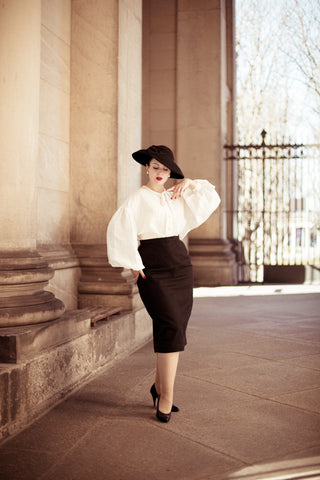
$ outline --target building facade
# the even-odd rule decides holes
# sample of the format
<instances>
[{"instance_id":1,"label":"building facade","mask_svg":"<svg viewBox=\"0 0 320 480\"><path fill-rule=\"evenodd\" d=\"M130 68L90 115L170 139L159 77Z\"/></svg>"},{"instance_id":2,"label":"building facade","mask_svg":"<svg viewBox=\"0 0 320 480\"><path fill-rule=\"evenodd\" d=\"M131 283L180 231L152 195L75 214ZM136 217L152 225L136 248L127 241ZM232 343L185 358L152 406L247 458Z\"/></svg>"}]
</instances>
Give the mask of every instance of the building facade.
<instances>
[{"instance_id":1,"label":"building facade","mask_svg":"<svg viewBox=\"0 0 320 480\"><path fill-rule=\"evenodd\" d=\"M132 151L154 144L166 144L175 152L176 160L187 177L208 179L214 184L222 199L221 206L204 225L192 232L188 240L197 286L228 285L235 283L236 264L230 241L232 226L226 212L233 209L233 173L223 159L223 145L233 143L234 127L234 2L228 0L2 0L0 15L0 64L1 78L0 101L0 151L0 340L1 436L5 437L30 421L98 369L116 357L132 350L151 337L151 325L128 272L111 268L107 261L105 239L107 224L116 209L144 180L142 169L131 157ZM97 308L120 307L122 315L91 329L92 312Z\"/></svg>"}]
</instances>

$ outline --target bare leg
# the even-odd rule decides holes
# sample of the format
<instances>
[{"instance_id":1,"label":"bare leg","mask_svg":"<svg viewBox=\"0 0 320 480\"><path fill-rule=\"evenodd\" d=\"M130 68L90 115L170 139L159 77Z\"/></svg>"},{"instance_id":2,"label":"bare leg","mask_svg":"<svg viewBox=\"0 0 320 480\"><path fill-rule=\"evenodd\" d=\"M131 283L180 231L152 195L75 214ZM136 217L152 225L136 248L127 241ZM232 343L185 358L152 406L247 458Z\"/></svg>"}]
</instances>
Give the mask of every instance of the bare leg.
<instances>
[{"instance_id":1,"label":"bare leg","mask_svg":"<svg viewBox=\"0 0 320 480\"><path fill-rule=\"evenodd\" d=\"M164 413L170 413L171 411L173 400L173 395L174 385L176 374L179 357L179 352L172 352L168 353L157 353L156 387L157 391L161 396L159 406L159 410Z\"/></svg>"},{"instance_id":2,"label":"bare leg","mask_svg":"<svg viewBox=\"0 0 320 480\"><path fill-rule=\"evenodd\" d=\"M159 395L160 392L160 378L158 364L158 353L157 355L157 360L156 369L155 384L156 390Z\"/></svg>"}]
</instances>

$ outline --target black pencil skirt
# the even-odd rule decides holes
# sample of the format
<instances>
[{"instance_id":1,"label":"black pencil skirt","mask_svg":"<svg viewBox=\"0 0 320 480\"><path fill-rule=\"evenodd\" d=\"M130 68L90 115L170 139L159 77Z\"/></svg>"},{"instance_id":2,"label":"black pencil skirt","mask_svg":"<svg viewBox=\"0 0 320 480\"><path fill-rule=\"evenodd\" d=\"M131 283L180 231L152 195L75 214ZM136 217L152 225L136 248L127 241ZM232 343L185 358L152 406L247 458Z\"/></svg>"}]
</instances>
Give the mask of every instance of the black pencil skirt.
<instances>
[{"instance_id":1,"label":"black pencil skirt","mask_svg":"<svg viewBox=\"0 0 320 480\"><path fill-rule=\"evenodd\" d=\"M186 329L192 308L193 298L193 270L187 250L184 244L178 236L170 237L142 240L139 247L139 252L145 267L144 272L147 278L143 279L140 275L137 283L141 298L147 310L153 321L154 352L165 353L183 351L186 344Z\"/></svg>"}]
</instances>

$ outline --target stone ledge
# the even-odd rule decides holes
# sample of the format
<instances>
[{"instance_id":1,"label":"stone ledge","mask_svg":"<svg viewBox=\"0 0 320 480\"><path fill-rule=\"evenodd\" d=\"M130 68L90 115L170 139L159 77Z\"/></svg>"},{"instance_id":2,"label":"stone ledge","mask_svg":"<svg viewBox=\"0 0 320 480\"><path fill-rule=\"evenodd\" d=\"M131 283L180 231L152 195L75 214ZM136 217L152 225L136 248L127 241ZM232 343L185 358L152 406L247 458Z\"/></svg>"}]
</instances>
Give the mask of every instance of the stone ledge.
<instances>
[{"instance_id":1,"label":"stone ledge","mask_svg":"<svg viewBox=\"0 0 320 480\"><path fill-rule=\"evenodd\" d=\"M7 363L19 363L33 357L35 352L40 353L46 350L67 342L86 333L90 330L90 325L91 317L89 312L85 310L77 310L73 311L68 311L58 319L52 321L39 324L16 327L0 328L0 362Z\"/></svg>"},{"instance_id":2,"label":"stone ledge","mask_svg":"<svg viewBox=\"0 0 320 480\"><path fill-rule=\"evenodd\" d=\"M94 328L90 328L90 318L86 319L78 316L76 312L67 312L69 320L64 322L72 338L59 345L44 349L31 358L18 364L0 364L0 441L20 431L43 414L105 367L130 354L152 338L152 321L143 308L132 312L118 315L107 321L101 321ZM40 335L44 347L46 337ZM79 335L75 336L77 328ZM26 350L29 354L28 348L26 343Z\"/></svg>"}]
</instances>

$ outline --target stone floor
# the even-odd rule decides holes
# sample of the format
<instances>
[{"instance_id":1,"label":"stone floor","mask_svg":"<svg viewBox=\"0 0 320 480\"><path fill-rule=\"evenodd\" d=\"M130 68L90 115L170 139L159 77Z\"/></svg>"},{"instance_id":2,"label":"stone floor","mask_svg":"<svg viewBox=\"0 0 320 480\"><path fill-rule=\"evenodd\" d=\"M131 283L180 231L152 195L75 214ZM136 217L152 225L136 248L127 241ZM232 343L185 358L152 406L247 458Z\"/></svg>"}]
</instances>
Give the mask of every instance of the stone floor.
<instances>
[{"instance_id":1,"label":"stone floor","mask_svg":"<svg viewBox=\"0 0 320 480\"><path fill-rule=\"evenodd\" d=\"M169 424L161 424L156 419L149 391L154 375L154 357L151 343L107 369L21 433L3 443L0 449L0 480L87 480L91 479L102 480L196 480L320 478L320 289L312 286L259 286L253 287L226 287L195 290L194 308L188 331L188 347L181 356L176 383L175 402L181 409L179 413L174 413Z\"/></svg>"}]
</instances>

